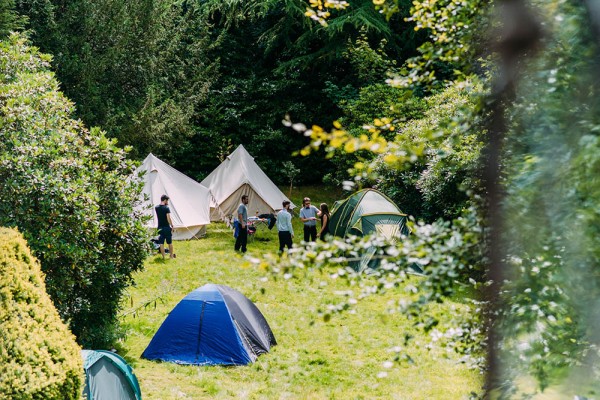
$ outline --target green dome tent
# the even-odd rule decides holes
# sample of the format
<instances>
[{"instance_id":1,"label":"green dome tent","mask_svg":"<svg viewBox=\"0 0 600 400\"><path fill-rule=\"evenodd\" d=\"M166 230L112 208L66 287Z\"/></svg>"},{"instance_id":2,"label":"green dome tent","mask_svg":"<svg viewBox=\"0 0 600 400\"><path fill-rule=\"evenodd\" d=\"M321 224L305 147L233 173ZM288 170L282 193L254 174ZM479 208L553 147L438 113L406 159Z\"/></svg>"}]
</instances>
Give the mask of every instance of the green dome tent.
<instances>
[{"instance_id":1,"label":"green dome tent","mask_svg":"<svg viewBox=\"0 0 600 400\"><path fill-rule=\"evenodd\" d=\"M393 201L382 193L374 189L365 189L357 192L345 199L334 203L331 213L329 227L330 232L335 236L344 237L350 235L364 236L374 233L378 233L391 240L395 240L409 233L406 223L407 216L395 205ZM360 261L349 263L355 269L361 271L368 267L376 268L380 261L372 258L375 252L374 247L363 254Z\"/></svg>"},{"instance_id":2,"label":"green dome tent","mask_svg":"<svg viewBox=\"0 0 600 400\"><path fill-rule=\"evenodd\" d=\"M81 354L84 361L85 378L85 386L84 393L87 400L113 400L117 399L126 400L142 400L141 391L137 379L132 369L123 358L113 352L101 350L82 350Z\"/></svg>"},{"instance_id":3,"label":"green dome tent","mask_svg":"<svg viewBox=\"0 0 600 400\"><path fill-rule=\"evenodd\" d=\"M331 212L330 226L330 231L333 235L343 237L350 235L364 236L376 232L378 232L391 239L408 234L408 230L406 226L406 215L386 196L382 193L374 189L365 189L355 193L343 200L335 202Z\"/></svg>"}]
</instances>

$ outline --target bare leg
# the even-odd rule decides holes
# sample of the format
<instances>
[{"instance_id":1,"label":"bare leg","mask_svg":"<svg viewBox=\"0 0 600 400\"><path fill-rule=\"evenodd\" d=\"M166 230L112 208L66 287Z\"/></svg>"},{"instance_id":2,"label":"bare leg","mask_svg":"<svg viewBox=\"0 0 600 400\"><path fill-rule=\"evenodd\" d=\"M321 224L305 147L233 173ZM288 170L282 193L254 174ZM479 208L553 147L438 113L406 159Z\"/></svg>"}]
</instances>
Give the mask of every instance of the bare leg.
<instances>
[{"instance_id":1,"label":"bare leg","mask_svg":"<svg viewBox=\"0 0 600 400\"><path fill-rule=\"evenodd\" d=\"M164 244L161 244L159 248L160 248L160 252L163 258L165 258L165 251Z\"/></svg>"},{"instance_id":2,"label":"bare leg","mask_svg":"<svg viewBox=\"0 0 600 400\"><path fill-rule=\"evenodd\" d=\"M174 252L173 246L172 244L168 244L169 248L170 258L176 258L176 256Z\"/></svg>"}]
</instances>

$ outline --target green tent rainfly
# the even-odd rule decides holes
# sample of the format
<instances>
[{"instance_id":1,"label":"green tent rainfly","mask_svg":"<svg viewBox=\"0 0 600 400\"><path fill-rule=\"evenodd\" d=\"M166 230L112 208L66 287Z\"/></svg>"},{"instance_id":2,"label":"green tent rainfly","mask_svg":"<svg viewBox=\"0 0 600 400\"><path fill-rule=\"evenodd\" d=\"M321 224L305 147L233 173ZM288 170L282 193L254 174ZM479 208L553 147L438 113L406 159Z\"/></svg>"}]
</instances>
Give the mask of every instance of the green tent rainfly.
<instances>
[{"instance_id":1,"label":"green tent rainfly","mask_svg":"<svg viewBox=\"0 0 600 400\"><path fill-rule=\"evenodd\" d=\"M353 235L362 236L377 232L385 236L390 239L409 234L406 225L406 215L386 196L382 193L374 189L365 189L355 193L343 200L335 202L331 212L330 227L330 231L333 235L343 237L349 235Z\"/></svg>"},{"instance_id":2,"label":"green tent rainfly","mask_svg":"<svg viewBox=\"0 0 600 400\"><path fill-rule=\"evenodd\" d=\"M136 377L132 369L123 358L109 351L99 350L82 350L81 354L84 361L84 367L86 379L84 392L87 400L112 400L116 399L127 400L142 400L141 391Z\"/></svg>"},{"instance_id":3,"label":"green tent rainfly","mask_svg":"<svg viewBox=\"0 0 600 400\"><path fill-rule=\"evenodd\" d=\"M345 199L334 203L330 218L329 230L334 236L344 237L350 235L362 236L374 233L378 233L391 240L395 240L409 233L406 223L407 216L395 205L393 201L382 193L374 189L365 189L357 192ZM378 260L372 259L375 248L363 254L360 261L350 263L354 269L363 270L368 267L377 268Z\"/></svg>"}]
</instances>

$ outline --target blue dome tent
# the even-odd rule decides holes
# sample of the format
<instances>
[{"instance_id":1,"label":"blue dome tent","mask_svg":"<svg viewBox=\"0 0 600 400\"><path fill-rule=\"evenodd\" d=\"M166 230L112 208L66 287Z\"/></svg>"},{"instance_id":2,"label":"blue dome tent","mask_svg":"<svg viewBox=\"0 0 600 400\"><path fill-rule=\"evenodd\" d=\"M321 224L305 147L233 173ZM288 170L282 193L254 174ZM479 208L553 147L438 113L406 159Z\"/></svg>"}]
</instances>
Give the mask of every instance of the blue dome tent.
<instances>
[{"instance_id":1,"label":"blue dome tent","mask_svg":"<svg viewBox=\"0 0 600 400\"><path fill-rule=\"evenodd\" d=\"M204 365L244 365L255 361L258 356L269 351L271 346L276 344L274 336L265 318L254 304L241 293L225 285L208 284L193 291L180 301L167 317L141 356L150 360L159 360L181 364Z\"/></svg>"}]
</instances>

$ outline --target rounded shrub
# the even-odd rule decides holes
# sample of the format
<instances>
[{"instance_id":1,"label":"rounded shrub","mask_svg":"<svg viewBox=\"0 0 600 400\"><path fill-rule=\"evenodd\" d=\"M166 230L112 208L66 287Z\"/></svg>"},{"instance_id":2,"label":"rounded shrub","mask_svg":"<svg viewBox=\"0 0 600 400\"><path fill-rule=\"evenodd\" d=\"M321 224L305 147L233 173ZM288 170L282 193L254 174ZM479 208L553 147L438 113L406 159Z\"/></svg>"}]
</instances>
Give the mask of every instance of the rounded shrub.
<instances>
[{"instance_id":1,"label":"rounded shrub","mask_svg":"<svg viewBox=\"0 0 600 400\"><path fill-rule=\"evenodd\" d=\"M0 399L80 399L83 369L79 346L75 343L75 338L61 319L45 289L44 277L37 260L32 255L22 235L14 230L0 227Z\"/></svg>"}]
</instances>

